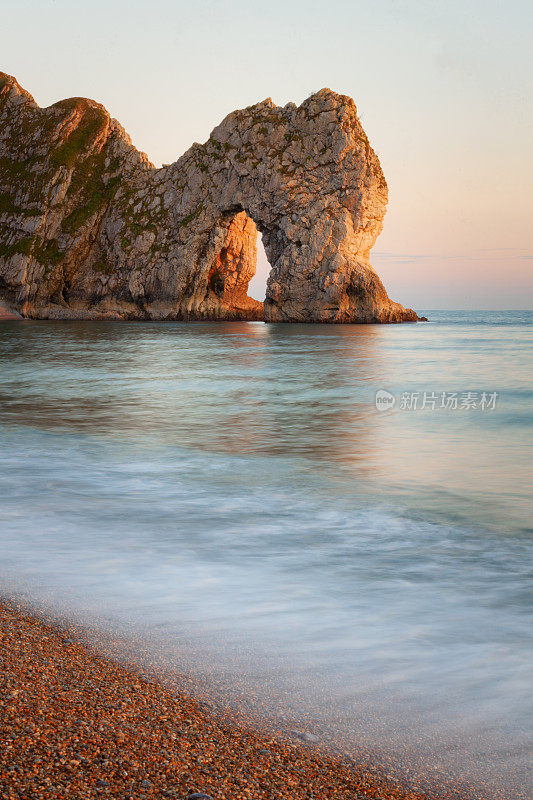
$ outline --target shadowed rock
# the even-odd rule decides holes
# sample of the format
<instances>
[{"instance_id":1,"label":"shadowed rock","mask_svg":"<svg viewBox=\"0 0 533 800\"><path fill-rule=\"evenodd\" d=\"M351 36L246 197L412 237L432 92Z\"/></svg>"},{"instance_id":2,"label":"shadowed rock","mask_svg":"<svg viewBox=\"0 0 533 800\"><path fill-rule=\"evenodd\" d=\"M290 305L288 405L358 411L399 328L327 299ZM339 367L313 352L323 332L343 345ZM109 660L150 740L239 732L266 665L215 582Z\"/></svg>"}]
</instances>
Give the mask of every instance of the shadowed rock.
<instances>
[{"instance_id":1,"label":"shadowed rock","mask_svg":"<svg viewBox=\"0 0 533 800\"><path fill-rule=\"evenodd\" d=\"M353 100L324 88L299 106L276 107L270 99L230 114L202 145L196 143L176 162L157 170L132 144L127 134L102 106L90 100L75 97L41 109L13 78L0 72L0 300L25 316L43 318L207 319L263 319L270 321L350 322L396 322L417 320L415 312L391 301L368 260L370 250L380 232L387 203L387 186L379 163L358 120ZM261 233L271 268L264 305L247 296L248 283L255 273L257 228Z\"/></svg>"},{"instance_id":2,"label":"shadowed rock","mask_svg":"<svg viewBox=\"0 0 533 800\"><path fill-rule=\"evenodd\" d=\"M0 321L5 321L5 320L9 321L14 320L21 319L21 316L4 305L0 301Z\"/></svg>"}]
</instances>

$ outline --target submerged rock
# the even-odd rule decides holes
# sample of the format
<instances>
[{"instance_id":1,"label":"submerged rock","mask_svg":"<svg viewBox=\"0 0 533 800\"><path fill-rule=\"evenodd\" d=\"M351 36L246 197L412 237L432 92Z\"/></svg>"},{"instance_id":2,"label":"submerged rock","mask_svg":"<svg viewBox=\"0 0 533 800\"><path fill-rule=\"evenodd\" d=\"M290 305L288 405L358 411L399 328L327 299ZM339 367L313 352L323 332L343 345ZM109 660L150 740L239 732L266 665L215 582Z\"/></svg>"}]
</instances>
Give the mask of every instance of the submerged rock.
<instances>
[{"instance_id":1,"label":"submerged rock","mask_svg":"<svg viewBox=\"0 0 533 800\"><path fill-rule=\"evenodd\" d=\"M351 322L396 322L417 320L415 312L391 301L369 262L369 252L382 228L387 200L387 185L378 160L357 117L352 99L324 88L298 106L277 107L270 99L230 114L202 145L196 143L177 161L158 170L132 144L125 131L98 102L72 97L42 110L14 78L0 72L0 299L24 316L40 318L213 319L264 319L270 321ZM247 296L248 283L255 273L257 230L261 231L271 268L264 305Z\"/></svg>"},{"instance_id":2,"label":"submerged rock","mask_svg":"<svg viewBox=\"0 0 533 800\"><path fill-rule=\"evenodd\" d=\"M319 742L319 737L312 733L307 731L303 731L293 730L292 734L302 741L309 743L315 743Z\"/></svg>"}]
</instances>

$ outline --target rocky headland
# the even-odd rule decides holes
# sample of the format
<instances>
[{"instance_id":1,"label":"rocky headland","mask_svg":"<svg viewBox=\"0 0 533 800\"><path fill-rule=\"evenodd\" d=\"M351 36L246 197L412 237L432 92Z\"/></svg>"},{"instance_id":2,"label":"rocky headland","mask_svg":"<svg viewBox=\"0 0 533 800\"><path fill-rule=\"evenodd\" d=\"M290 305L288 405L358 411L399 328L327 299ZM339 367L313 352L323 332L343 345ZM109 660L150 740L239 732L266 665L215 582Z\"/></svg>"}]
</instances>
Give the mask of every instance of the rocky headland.
<instances>
[{"instance_id":1,"label":"rocky headland","mask_svg":"<svg viewBox=\"0 0 533 800\"><path fill-rule=\"evenodd\" d=\"M25 317L60 319L264 319L268 321L346 323L416 321L416 312L390 300L368 257L382 227L389 191L379 162L357 117L356 107L352 99L324 88L298 106L277 107L270 99L228 115L204 144L195 144L175 163L156 169L101 104L82 98L71 98L42 109L12 76L0 72L0 305ZM248 283L255 273L258 229L271 267L264 304L247 296Z\"/></svg>"}]
</instances>

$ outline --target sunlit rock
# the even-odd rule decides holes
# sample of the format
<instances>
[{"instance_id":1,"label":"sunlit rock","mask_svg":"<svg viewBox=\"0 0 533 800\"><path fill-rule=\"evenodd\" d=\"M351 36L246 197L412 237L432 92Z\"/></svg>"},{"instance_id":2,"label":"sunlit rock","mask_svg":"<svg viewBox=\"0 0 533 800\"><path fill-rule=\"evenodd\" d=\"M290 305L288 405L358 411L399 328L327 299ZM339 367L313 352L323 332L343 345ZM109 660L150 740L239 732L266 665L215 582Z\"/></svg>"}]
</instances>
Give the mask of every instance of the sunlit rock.
<instances>
[{"instance_id":1,"label":"sunlit rock","mask_svg":"<svg viewBox=\"0 0 533 800\"><path fill-rule=\"evenodd\" d=\"M324 88L299 106L277 107L270 99L230 114L202 145L196 143L176 162L157 170L133 145L121 125L99 104L83 98L67 99L42 110L15 79L0 72L0 300L25 316L43 318L207 319L264 319L273 321L352 322L394 322L416 320L415 312L391 301L369 262L369 253L382 228L388 189L378 160L358 120L353 100ZM255 272L258 228L271 266L264 305L246 296L248 284Z\"/></svg>"}]
</instances>

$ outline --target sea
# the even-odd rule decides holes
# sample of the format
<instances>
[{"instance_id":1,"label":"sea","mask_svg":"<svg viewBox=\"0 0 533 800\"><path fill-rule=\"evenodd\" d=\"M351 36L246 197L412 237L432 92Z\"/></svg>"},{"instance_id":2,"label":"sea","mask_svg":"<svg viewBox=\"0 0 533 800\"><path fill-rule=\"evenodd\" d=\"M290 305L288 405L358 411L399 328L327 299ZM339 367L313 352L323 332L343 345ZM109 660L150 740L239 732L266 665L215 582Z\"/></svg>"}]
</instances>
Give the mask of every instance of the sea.
<instances>
[{"instance_id":1,"label":"sea","mask_svg":"<svg viewBox=\"0 0 533 800\"><path fill-rule=\"evenodd\" d=\"M533 311L426 311L427 323L391 325L319 325L248 322L86 322L21 321L0 323L0 591L4 597L23 597L54 614L135 641L140 661L159 663L244 699L282 722L301 716L310 735L360 754L416 787L448 787L454 796L527 797L528 751L532 741L531 622Z\"/></svg>"}]
</instances>

